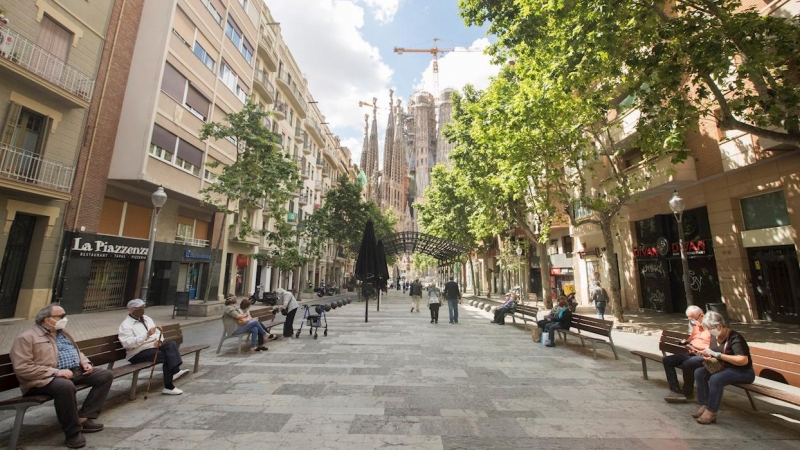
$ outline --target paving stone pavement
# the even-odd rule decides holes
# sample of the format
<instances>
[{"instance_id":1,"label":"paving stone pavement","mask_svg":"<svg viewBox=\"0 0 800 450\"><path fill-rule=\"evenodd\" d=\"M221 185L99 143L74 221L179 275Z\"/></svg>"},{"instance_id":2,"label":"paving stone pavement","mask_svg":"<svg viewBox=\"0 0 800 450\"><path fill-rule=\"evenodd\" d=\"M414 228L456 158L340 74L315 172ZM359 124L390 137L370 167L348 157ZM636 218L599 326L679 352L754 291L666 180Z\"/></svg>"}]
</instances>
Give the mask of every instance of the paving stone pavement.
<instances>
[{"instance_id":1,"label":"paving stone pavement","mask_svg":"<svg viewBox=\"0 0 800 450\"><path fill-rule=\"evenodd\" d=\"M619 332L617 339L621 360L614 360L610 352L600 349L598 360L575 343L548 349L532 342L530 334L518 327L489 324L489 313L462 305L458 325L447 324L447 308L440 310L440 324L430 324L427 311L410 314L408 297L392 291L377 313L374 302L370 302L369 322L364 324L364 303L354 303L329 313L329 335L313 340L304 327L300 339L281 339L271 343L269 352L238 355L235 340L227 340L220 355L213 354L222 327L218 321L185 327L185 343L210 343L213 347L201 356L201 370L175 382L185 393L177 397L159 395L162 377L157 373L148 401L142 399L146 376L140 382L141 393L135 401L126 400L126 381L117 379L101 418L106 430L86 436L90 448L201 449L273 448L288 449L555 449L800 449L800 410L759 401L759 412L751 411L745 396L733 389L726 391L718 425L700 426L690 416L695 404L671 405L662 401L667 389L658 367L652 367L650 381L642 380L639 363L630 358L627 349L650 346L659 337ZM19 445L29 449L61 448L63 439L51 404L29 410ZM7 441L13 418L8 413L0 417L0 445Z\"/></svg>"}]
</instances>

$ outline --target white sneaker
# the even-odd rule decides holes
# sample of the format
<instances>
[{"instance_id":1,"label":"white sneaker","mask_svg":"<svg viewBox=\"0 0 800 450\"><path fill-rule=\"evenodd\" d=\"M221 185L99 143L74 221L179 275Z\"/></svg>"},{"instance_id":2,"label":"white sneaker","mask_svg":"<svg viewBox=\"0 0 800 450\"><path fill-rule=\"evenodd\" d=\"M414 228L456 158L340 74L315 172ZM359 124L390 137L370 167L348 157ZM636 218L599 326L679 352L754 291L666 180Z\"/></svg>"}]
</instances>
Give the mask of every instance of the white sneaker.
<instances>
[{"instance_id":1,"label":"white sneaker","mask_svg":"<svg viewBox=\"0 0 800 450\"><path fill-rule=\"evenodd\" d=\"M177 373L173 375L173 380L176 380L181 377L189 373L191 371L188 369L182 369L177 372Z\"/></svg>"},{"instance_id":2,"label":"white sneaker","mask_svg":"<svg viewBox=\"0 0 800 450\"><path fill-rule=\"evenodd\" d=\"M169 389L165 388L162 390L162 394L165 395L180 395L184 392L183 391L179 389L176 387L177 388Z\"/></svg>"}]
</instances>

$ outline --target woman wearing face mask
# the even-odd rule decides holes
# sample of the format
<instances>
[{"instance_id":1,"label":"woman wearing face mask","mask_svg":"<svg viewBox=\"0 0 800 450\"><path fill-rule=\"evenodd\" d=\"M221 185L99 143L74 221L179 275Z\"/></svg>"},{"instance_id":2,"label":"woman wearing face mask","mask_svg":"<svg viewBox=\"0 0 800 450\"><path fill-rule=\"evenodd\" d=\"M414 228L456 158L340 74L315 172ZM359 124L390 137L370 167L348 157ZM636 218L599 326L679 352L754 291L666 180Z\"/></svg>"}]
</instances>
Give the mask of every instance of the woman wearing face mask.
<instances>
[{"instance_id":1,"label":"woman wearing face mask","mask_svg":"<svg viewBox=\"0 0 800 450\"><path fill-rule=\"evenodd\" d=\"M709 330L713 337L711 345L700 354L707 360L714 358L723 363L724 367L721 371L711 374L706 367L701 367L695 370L695 377L700 408L692 416L701 424L708 424L715 423L725 386L732 384L745 384L752 383L755 378L748 344L742 336L729 328L721 314L714 312L708 312L703 319L702 324L705 329Z\"/></svg>"}]
</instances>

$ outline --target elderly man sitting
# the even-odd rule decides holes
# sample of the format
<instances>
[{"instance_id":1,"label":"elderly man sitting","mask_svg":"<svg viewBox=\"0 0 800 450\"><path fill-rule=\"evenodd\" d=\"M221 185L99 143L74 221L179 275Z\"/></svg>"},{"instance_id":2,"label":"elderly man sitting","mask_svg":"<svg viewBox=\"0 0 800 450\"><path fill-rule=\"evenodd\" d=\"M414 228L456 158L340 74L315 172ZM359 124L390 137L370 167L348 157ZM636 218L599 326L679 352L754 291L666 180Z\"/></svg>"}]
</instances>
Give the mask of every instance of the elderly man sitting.
<instances>
[{"instance_id":1,"label":"elderly man sitting","mask_svg":"<svg viewBox=\"0 0 800 450\"><path fill-rule=\"evenodd\" d=\"M513 312L516 308L517 303L518 299L518 294L515 292L511 292L507 299L503 304L496 308L494 315L494 319L490 322L501 325L505 325L505 317L508 313Z\"/></svg>"},{"instance_id":2,"label":"elderly man sitting","mask_svg":"<svg viewBox=\"0 0 800 450\"><path fill-rule=\"evenodd\" d=\"M688 353L667 355L662 360L670 390L669 394L664 398L667 403L686 403L688 399L693 397L694 383L694 372L703 365L702 351L709 347L711 340L710 331L704 328L702 324L704 318L704 314L701 308L695 305L691 305L686 310L685 314L691 325L691 333L688 339L680 342L687 347ZM680 389L676 372L676 366L681 368L684 382L683 389Z\"/></svg>"}]
</instances>

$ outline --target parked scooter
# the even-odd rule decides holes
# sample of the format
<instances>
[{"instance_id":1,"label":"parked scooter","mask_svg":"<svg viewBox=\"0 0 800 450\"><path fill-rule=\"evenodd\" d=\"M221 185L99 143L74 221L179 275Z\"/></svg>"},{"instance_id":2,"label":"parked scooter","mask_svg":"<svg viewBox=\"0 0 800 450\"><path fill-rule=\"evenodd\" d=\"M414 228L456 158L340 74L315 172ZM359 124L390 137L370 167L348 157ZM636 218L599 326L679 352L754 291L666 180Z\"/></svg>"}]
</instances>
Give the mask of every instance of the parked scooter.
<instances>
[{"instance_id":1,"label":"parked scooter","mask_svg":"<svg viewBox=\"0 0 800 450\"><path fill-rule=\"evenodd\" d=\"M262 292L262 286L257 284L256 290L250 298L251 304L256 304L256 302L260 302L266 305L275 305L277 302L277 293L273 292Z\"/></svg>"}]
</instances>

